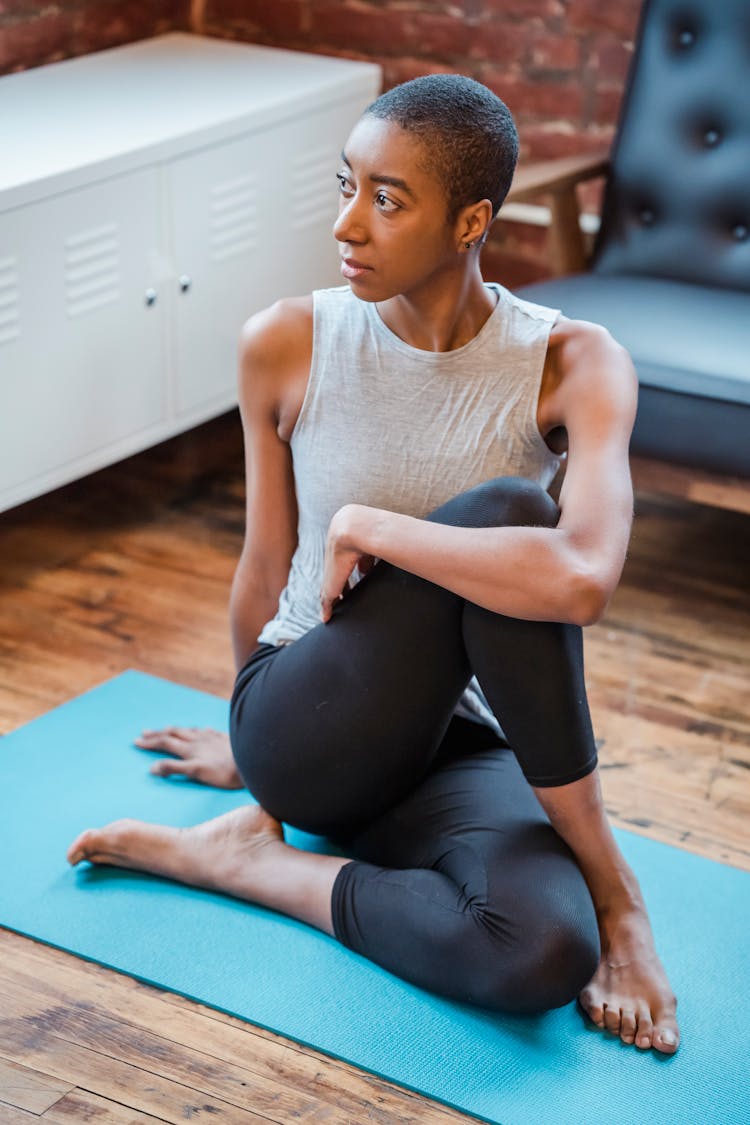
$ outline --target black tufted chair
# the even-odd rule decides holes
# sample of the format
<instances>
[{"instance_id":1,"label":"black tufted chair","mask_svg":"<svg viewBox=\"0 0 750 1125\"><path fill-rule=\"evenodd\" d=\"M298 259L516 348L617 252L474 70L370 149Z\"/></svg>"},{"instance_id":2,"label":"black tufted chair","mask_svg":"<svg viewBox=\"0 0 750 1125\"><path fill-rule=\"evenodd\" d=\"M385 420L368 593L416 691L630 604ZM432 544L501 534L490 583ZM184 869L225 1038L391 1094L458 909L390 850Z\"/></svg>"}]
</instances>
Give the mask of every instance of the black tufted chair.
<instances>
[{"instance_id":1,"label":"black tufted chair","mask_svg":"<svg viewBox=\"0 0 750 1125\"><path fill-rule=\"evenodd\" d=\"M750 479L750 0L646 0L610 165L600 229L588 270L519 289L520 297L561 309L567 316L603 323L632 354L640 380L639 410L631 448L635 454ZM533 170L522 170L509 200L529 198L538 190L551 192L553 215L570 217L573 186L580 173L567 161L568 173L561 179L534 180ZM580 271L583 261L570 240L568 257ZM601 172L602 161L594 161L585 172Z\"/></svg>"}]
</instances>

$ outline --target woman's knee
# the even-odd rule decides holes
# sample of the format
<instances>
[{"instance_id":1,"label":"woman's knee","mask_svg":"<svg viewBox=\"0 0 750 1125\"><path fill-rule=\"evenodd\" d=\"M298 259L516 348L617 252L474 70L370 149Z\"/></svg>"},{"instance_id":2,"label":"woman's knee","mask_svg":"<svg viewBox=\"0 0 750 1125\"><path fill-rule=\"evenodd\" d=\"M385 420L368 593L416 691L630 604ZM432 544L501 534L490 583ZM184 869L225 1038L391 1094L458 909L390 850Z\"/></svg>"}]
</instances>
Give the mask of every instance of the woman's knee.
<instances>
[{"instance_id":1,"label":"woman's knee","mask_svg":"<svg viewBox=\"0 0 750 1125\"><path fill-rule=\"evenodd\" d=\"M499 477L484 482L452 498L427 516L428 521L463 527L521 526L555 527L559 518L559 508L550 495L536 482L520 477Z\"/></svg>"},{"instance_id":2,"label":"woman's knee","mask_svg":"<svg viewBox=\"0 0 750 1125\"><path fill-rule=\"evenodd\" d=\"M575 999L592 978L599 964L600 948L598 933L569 927L546 935L542 940L530 941L519 957L510 992L504 995L505 1010L530 1013L546 1011L564 1006Z\"/></svg>"},{"instance_id":3,"label":"woman's knee","mask_svg":"<svg viewBox=\"0 0 750 1125\"><path fill-rule=\"evenodd\" d=\"M465 982L465 989L472 1002L496 1011L519 1014L534 1014L563 1006L575 999L593 976L599 963L600 947L596 925L560 916L547 920L532 931L518 930L509 941L509 930L498 926L496 918L482 917L480 911L477 919L485 932L482 953L464 962L471 978Z\"/></svg>"}]
</instances>

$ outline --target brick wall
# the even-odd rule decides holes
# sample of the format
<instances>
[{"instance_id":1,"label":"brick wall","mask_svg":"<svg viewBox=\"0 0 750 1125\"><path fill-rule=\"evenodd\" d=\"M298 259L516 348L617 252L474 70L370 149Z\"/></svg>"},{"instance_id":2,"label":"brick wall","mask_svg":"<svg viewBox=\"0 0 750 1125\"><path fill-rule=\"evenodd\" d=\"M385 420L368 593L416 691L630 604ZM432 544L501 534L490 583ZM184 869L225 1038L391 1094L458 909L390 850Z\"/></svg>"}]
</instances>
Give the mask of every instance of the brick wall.
<instances>
[{"instance_id":1,"label":"brick wall","mask_svg":"<svg viewBox=\"0 0 750 1125\"><path fill-rule=\"evenodd\" d=\"M459 71L483 81L507 101L518 122L524 160L592 151L608 144L612 137L641 1L561 0L456 0L452 4L428 0L67 0L0 0L0 75L177 29L226 38L377 61L383 66L386 87L426 72ZM503 276L511 285L543 275L547 270L544 230L528 225L497 223L484 260L488 276ZM583 200L595 208L597 193L589 189Z\"/></svg>"},{"instance_id":2,"label":"brick wall","mask_svg":"<svg viewBox=\"0 0 750 1125\"><path fill-rule=\"evenodd\" d=\"M188 30L190 4L187 0L33 0L0 0L0 75L14 72L84 54L178 29Z\"/></svg>"}]
</instances>

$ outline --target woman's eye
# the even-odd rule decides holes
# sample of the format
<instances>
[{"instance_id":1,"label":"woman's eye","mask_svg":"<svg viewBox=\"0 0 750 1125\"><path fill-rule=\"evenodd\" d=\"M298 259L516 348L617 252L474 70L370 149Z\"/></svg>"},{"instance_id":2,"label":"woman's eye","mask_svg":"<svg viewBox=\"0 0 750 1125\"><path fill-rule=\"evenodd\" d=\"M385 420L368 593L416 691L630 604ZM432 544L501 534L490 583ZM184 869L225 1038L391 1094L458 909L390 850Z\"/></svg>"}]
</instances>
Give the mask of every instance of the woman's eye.
<instances>
[{"instance_id":1,"label":"woman's eye","mask_svg":"<svg viewBox=\"0 0 750 1125\"><path fill-rule=\"evenodd\" d=\"M380 191L376 194L375 199L376 204L381 211L389 213L399 209L399 205L392 200L385 192Z\"/></svg>"},{"instance_id":2,"label":"woman's eye","mask_svg":"<svg viewBox=\"0 0 750 1125\"><path fill-rule=\"evenodd\" d=\"M339 190L342 195L352 195L354 190L346 174L342 173L338 173L337 178L339 186Z\"/></svg>"}]
</instances>

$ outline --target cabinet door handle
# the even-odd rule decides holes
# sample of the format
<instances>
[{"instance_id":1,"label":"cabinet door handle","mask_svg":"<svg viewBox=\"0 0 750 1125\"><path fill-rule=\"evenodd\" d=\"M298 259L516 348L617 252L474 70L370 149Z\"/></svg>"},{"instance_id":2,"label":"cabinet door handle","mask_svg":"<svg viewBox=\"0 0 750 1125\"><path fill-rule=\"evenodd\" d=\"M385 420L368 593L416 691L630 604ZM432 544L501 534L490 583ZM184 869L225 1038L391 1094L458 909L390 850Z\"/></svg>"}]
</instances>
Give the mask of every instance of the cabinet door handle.
<instances>
[{"instance_id":1,"label":"cabinet door handle","mask_svg":"<svg viewBox=\"0 0 750 1125\"><path fill-rule=\"evenodd\" d=\"M155 304L157 300L157 292L154 288L150 288L145 291L145 303L147 306L151 306Z\"/></svg>"},{"instance_id":2,"label":"cabinet door handle","mask_svg":"<svg viewBox=\"0 0 750 1125\"><path fill-rule=\"evenodd\" d=\"M187 275L180 275L179 282L180 288L182 292L187 292L191 287L192 283L192 279Z\"/></svg>"}]
</instances>

